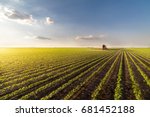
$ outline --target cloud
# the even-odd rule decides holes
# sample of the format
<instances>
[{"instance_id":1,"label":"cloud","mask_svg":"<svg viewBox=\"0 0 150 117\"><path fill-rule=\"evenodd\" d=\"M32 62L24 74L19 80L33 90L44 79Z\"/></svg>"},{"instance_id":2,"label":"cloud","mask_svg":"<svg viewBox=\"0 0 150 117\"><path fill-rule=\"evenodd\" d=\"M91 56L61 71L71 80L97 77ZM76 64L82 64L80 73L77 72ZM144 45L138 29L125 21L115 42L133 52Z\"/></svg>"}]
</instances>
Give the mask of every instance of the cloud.
<instances>
[{"instance_id":1,"label":"cloud","mask_svg":"<svg viewBox=\"0 0 150 117\"><path fill-rule=\"evenodd\" d=\"M46 40L51 40L51 38L42 36L36 36L35 39Z\"/></svg>"},{"instance_id":2,"label":"cloud","mask_svg":"<svg viewBox=\"0 0 150 117\"><path fill-rule=\"evenodd\" d=\"M26 24L31 25L35 23L36 21L37 20L33 19L32 15L27 14L16 10L15 9L11 9L6 7L0 6L0 17L6 19L17 22L18 23L22 24Z\"/></svg>"},{"instance_id":3,"label":"cloud","mask_svg":"<svg viewBox=\"0 0 150 117\"><path fill-rule=\"evenodd\" d=\"M8 0L10 1L18 3L23 2L23 0Z\"/></svg>"},{"instance_id":4,"label":"cloud","mask_svg":"<svg viewBox=\"0 0 150 117\"><path fill-rule=\"evenodd\" d=\"M38 36L35 36L31 34L32 35L27 35L23 37L26 39L34 39Z\"/></svg>"},{"instance_id":5,"label":"cloud","mask_svg":"<svg viewBox=\"0 0 150 117\"><path fill-rule=\"evenodd\" d=\"M102 34L98 36L89 35L87 36L79 36L75 37L75 40L96 40L105 38L105 36L106 35Z\"/></svg>"},{"instance_id":6,"label":"cloud","mask_svg":"<svg viewBox=\"0 0 150 117\"><path fill-rule=\"evenodd\" d=\"M53 21L50 17L46 17L46 19L45 24L49 25L54 23L54 19Z\"/></svg>"},{"instance_id":7,"label":"cloud","mask_svg":"<svg viewBox=\"0 0 150 117\"><path fill-rule=\"evenodd\" d=\"M28 39L33 39L46 40L51 40L51 38L43 36L36 36L32 34L28 34L30 35L27 35L23 38Z\"/></svg>"},{"instance_id":8,"label":"cloud","mask_svg":"<svg viewBox=\"0 0 150 117\"><path fill-rule=\"evenodd\" d=\"M44 25L43 24L49 25L54 23L54 20L52 18L48 17L45 18L41 20L34 19L32 15L30 14L25 13L17 10L8 8L9 7L1 6L0 4L0 20L1 22L7 20L16 22L20 24L25 24L30 25L37 24L41 25L40 24ZM14 0L17 1L23 1L21 0Z\"/></svg>"},{"instance_id":9,"label":"cloud","mask_svg":"<svg viewBox=\"0 0 150 117\"><path fill-rule=\"evenodd\" d=\"M101 39L106 37L106 35L102 34L98 36L100 37L98 38L102 38Z\"/></svg>"}]
</instances>

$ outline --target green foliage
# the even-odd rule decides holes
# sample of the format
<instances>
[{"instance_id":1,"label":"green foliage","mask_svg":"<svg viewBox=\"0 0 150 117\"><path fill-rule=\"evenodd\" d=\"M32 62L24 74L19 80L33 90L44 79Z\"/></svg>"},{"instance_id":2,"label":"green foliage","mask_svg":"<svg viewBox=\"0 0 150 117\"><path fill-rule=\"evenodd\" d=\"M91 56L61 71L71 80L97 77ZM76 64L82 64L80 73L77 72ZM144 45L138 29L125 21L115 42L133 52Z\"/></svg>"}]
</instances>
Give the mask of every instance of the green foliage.
<instances>
[{"instance_id":1,"label":"green foliage","mask_svg":"<svg viewBox=\"0 0 150 117\"><path fill-rule=\"evenodd\" d=\"M129 54L129 56L130 58L136 67L137 69L143 77L149 87L150 85L150 77L147 77L149 76L145 74L143 70L142 72L142 70L138 65L133 59ZM147 67L146 66L146 68L147 68Z\"/></svg>"},{"instance_id":2,"label":"green foliage","mask_svg":"<svg viewBox=\"0 0 150 117\"><path fill-rule=\"evenodd\" d=\"M107 79L110 75L111 74L112 74L114 67L116 64L120 55L120 53L119 53L116 58L112 64L110 68L102 79L101 81L94 91L91 96L94 101L96 99L99 92L103 87L105 83L107 80ZM109 62L108 60L107 62Z\"/></svg>"},{"instance_id":3,"label":"green foliage","mask_svg":"<svg viewBox=\"0 0 150 117\"><path fill-rule=\"evenodd\" d=\"M123 75L122 73L123 71L122 72L123 67L122 69L123 59L123 53L122 53L120 62L119 71L117 77L118 77L117 80L117 84L115 90L114 99L117 100L121 99L122 95L122 87L121 83Z\"/></svg>"},{"instance_id":4,"label":"green foliage","mask_svg":"<svg viewBox=\"0 0 150 117\"><path fill-rule=\"evenodd\" d=\"M134 92L135 97L137 100L141 100L142 99L142 95L141 90L139 87L139 84L137 82L132 69L126 54L126 51L124 55L125 55L125 57L127 64L128 69L130 77L130 78L132 82L133 94Z\"/></svg>"},{"instance_id":5,"label":"green foliage","mask_svg":"<svg viewBox=\"0 0 150 117\"><path fill-rule=\"evenodd\" d=\"M105 84L109 78L109 77L113 72L114 68L120 57L121 57L121 60L117 77L116 88L114 89L115 93L114 95L114 99L121 99L123 93L122 78L122 64L123 54L120 54L125 51L124 55L130 77L132 84L132 88L136 99L143 99L141 90L137 81L136 80L134 70L132 66L134 65L137 69L137 70L141 75L149 87L150 83L149 76L144 71L150 71L150 48L140 49L131 48L129 49L110 49L106 51L103 51L99 49L89 48L25 48L10 48L8 49L0 49L0 99L50 99L54 96L59 93L70 85L77 81L78 83L77 85L73 86L63 99L70 99L83 87L88 84L90 80L98 75L114 57L118 56L113 62L110 67L110 68L102 79L100 83L91 96L91 99L97 99L98 94ZM38 96L38 94L43 94L46 90L48 94L44 94L43 97ZM49 89L56 86L59 86L50 91Z\"/></svg>"}]
</instances>

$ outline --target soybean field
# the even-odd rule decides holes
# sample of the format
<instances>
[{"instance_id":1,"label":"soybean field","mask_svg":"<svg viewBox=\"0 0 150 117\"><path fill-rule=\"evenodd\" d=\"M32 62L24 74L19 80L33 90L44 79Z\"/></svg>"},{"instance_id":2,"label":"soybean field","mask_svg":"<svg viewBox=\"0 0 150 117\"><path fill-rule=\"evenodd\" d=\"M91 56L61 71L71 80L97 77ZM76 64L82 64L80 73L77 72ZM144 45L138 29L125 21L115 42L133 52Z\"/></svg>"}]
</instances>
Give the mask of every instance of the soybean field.
<instances>
[{"instance_id":1,"label":"soybean field","mask_svg":"<svg viewBox=\"0 0 150 117\"><path fill-rule=\"evenodd\" d=\"M0 99L3 100L150 100L150 48L137 48L115 49L102 50L98 48L0 48Z\"/></svg>"}]
</instances>

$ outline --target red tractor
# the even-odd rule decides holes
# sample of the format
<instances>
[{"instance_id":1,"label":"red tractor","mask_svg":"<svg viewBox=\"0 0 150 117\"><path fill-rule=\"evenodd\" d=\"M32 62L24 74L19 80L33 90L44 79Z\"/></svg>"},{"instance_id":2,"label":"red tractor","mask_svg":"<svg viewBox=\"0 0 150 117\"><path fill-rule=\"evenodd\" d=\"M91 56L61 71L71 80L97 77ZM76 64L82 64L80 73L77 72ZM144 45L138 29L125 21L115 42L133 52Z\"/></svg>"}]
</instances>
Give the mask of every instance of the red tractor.
<instances>
[{"instance_id":1,"label":"red tractor","mask_svg":"<svg viewBox=\"0 0 150 117\"><path fill-rule=\"evenodd\" d=\"M106 45L102 45L102 49L104 50L108 50L107 49Z\"/></svg>"}]
</instances>

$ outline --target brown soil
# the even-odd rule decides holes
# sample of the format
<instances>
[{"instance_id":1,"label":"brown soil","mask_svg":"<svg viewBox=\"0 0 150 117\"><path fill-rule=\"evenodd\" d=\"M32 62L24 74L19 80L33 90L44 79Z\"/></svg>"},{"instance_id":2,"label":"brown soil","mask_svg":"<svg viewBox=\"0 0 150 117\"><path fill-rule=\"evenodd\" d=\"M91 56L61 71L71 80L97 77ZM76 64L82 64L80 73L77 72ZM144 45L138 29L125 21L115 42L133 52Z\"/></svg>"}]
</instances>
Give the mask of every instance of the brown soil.
<instances>
[{"instance_id":1,"label":"brown soil","mask_svg":"<svg viewBox=\"0 0 150 117\"><path fill-rule=\"evenodd\" d=\"M92 72L96 71L98 69L99 65L98 63L97 67L96 67L90 72L83 77L78 80L74 82L70 85L64 89L62 90L51 98L52 99L63 99L68 92L69 94L69 90L70 91L74 88L81 83L91 74L92 74ZM78 92L71 98L72 100L74 96L80 92ZM101 63L102 64L106 61L108 60L106 60Z\"/></svg>"},{"instance_id":2,"label":"brown soil","mask_svg":"<svg viewBox=\"0 0 150 117\"><path fill-rule=\"evenodd\" d=\"M119 59L115 65L113 70L112 75L111 73L107 80L101 91L99 93L97 97L97 99L104 100L113 100L114 98L115 89L116 87L117 77L119 69L121 57L119 57Z\"/></svg>"},{"instance_id":3,"label":"brown soil","mask_svg":"<svg viewBox=\"0 0 150 117\"><path fill-rule=\"evenodd\" d=\"M134 100L135 98L133 91L132 84L129 73L127 65L125 58L125 56L123 56L123 65L122 69L123 67L122 72L123 70L122 84L123 88L122 93L122 100Z\"/></svg>"},{"instance_id":4,"label":"brown soil","mask_svg":"<svg viewBox=\"0 0 150 117\"><path fill-rule=\"evenodd\" d=\"M114 57L111 61L106 64L102 71L98 73L95 77L91 78L88 83L86 83L74 96L70 99L85 100L90 100L91 98L92 93L99 84L99 83L103 77L104 77L106 73L109 69L111 65L115 59L117 57Z\"/></svg>"},{"instance_id":5,"label":"brown soil","mask_svg":"<svg viewBox=\"0 0 150 117\"><path fill-rule=\"evenodd\" d=\"M139 62L138 61L135 57L130 54L133 59L134 60L137 65L138 63L138 65L145 74L150 77L150 71L147 69Z\"/></svg>"},{"instance_id":6,"label":"brown soil","mask_svg":"<svg viewBox=\"0 0 150 117\"><path fill-rule=\"evenodd\" d=\"M31 92L42 86L51 82L58 78L63 76L67 74L69 73L67 73L65 74L63 74L56 77L52 78L47 81L40 84L35 87L32 88L26 91L22 92L19 94L11 98L12 99L18 99L25 95L26 94ZM41 94L43 95L47 95L46 90L45 91ZM79 73L75 74L71 77L74 77L78 75ZM59 83L55 85L59 85L61 84L61 82L64 82L64 80L62 80L60 83L60 84ZM38 96L34 97L33 98L33 99L37 99ZM44 76L43 79L46 79L48 77ZM79 69L79 67L78 67L75 69L73 70ZM51 90L52 89L47 89L47 90ZM74 70L70 71L70 72L74 72L72 71ZM82 65L83 66L86 64ZM89 61L88 63L90 63ZM67 80L66 78L65 80ZM10 91L9 93L11 93ZM37 81L38 83L38 80ZM31 83L30 82L30 84L31 84ZM39 99L39 98L38 97L38 99Z\"/></svg>"},{"instance_id":7,"label":"brown soil","mask_svg":"<svg viewBox=\"0 0 150 117\"><path fill-rule=\"evenodd\" d=\"M143 99L148 100L150 99L150 88L147 84L143 77L142 77L140 73L137 69L133 62L132 62L130 58L129 61L131 65L132 69L134 73L135 79L136 77L136 80L138 83L142 93ZM133 60L135 60L134 57ZM138 61L137 64L139 64ZM141 66L140 67L141 69Z\"/></svg>"}]
</instances>

